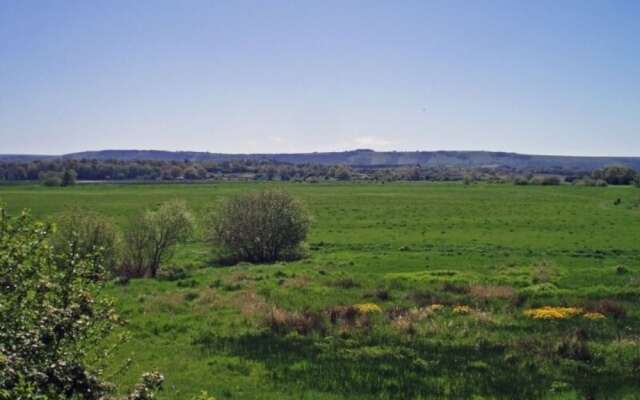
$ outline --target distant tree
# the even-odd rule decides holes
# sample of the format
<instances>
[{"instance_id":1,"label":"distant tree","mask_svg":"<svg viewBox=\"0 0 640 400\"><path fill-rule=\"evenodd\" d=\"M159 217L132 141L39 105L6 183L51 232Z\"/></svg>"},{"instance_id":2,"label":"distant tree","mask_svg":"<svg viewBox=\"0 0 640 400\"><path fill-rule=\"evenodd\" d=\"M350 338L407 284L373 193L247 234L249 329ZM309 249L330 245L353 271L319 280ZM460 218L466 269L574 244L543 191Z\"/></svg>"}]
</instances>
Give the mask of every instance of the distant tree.
<instances>
[{"instance_id":1,"label":"distant tree","mask_svg":"<svg viewBox=\"0 0 640 400\"><path fill-rule=\"evenodd\" d=\"M61 186L72 186L76 184L76 180L77 174L74 169L68 169L66 170L65 170L62 177Z\"/></svg>"},{"instance_id":2,"label":"distant tree","mask_svg":"<svg viewBox=\"0 0 640 400\"><path fill-rule=\"evenodd\" d=\"M211 242L220 249L223 255L233 261L270 262L295 258L300 255L300 244L306 237L310 222L309 216L298 200L285 191L279 190L265 190L254 192L248 192L233 196L222 203L220 207L212 212L208 220L208 231Z\"/></svg>"},{"instance_id":3,"label":"distant tree","mask_svg":"<svg viewBox=\"0 0 640 400\"><path fill-rule=\"evenodd\" d=\"M474 175L472 173L468 173L468 172L464 174L463 181L464 185L468 186L474 183L476 179Z\"/></svg>"},{"instance_id":4,"label":"distant tree","mask_svg":"<svg viewBox=\"0 0 640 400\"><path fill-rule=\"evenodd\" d=\"M528 178L523 176L517 176L513 178L513 184L519 186L525 186L529 184L530 182Z\"/></svg>"},{"instance_id":5,"label":"distant tree","mask_svg":"<svg viewBox=\"0 0 640 400\"><path fill-rule=\"evenodd\" d=\"M614 166L609 166L603 169L597 169L593 171L593 178L597 180L601 179L612 185L627 185L633 182L637 175L636 171L630 168L624 166L616 165Z\"/></svg>"},{"instance_id":6,"label":"distant tree","mask_svg":"<svg viewBox=\"0 0 640 400\"><path fill-rule=\"evenodd\" d=\"M551 186L560 185L562 182L560 178L560 177L552 175L546 175L542 176L537 176L530 180L531 184L546 186Z\"/></svg>"},{"instance_id":7,"label":"distant tree","mask_svg":"<svg viewBox=\"0 0 640 400\"><path fill-rule=\"evenodd\" d=\"M200 176L196 168L192 166L188 166L184 171L184 178L190 180L195 180L200 178Z\"/></svg>"},{"instance_id":8,"label":"distant tree","mask_svg":"<svg viewBox=\"0 0 640 400\"><path fill-rule=\"evenodd\" d=\"M44 186L53 187L61 186L62 184L62 178L59 173L51 171L47 172L44 172L40 173L39 178L41 182Z\"/></svg>"},{"instance_id":9,"label":"distant tree","mask_svg":"<svg viewBox=\"0 0 640 400\"><path fill-rule=\"evenodd\" d=\"M347 166L343 165L340 165L334 168L333 175L335 179L343 181L350 180L352 177L352 173L351 169Z\"/></svg>"},{"instance_id":10,"label":"distant tree","mask_svg":"<svg viewBox=\"0 0 640 400\"><path fill-rule=\"evenodd\" d=\"M125 253L121 273L133 277L139 276L155 277L162 263L171 258L176 245L188 239L192 233L194 223L192 215L188 209L185 202L176 200L163 203L157 210L153 211L148 210L134 217L130 222L125 235Z\"/></svg>"}]
</instances>

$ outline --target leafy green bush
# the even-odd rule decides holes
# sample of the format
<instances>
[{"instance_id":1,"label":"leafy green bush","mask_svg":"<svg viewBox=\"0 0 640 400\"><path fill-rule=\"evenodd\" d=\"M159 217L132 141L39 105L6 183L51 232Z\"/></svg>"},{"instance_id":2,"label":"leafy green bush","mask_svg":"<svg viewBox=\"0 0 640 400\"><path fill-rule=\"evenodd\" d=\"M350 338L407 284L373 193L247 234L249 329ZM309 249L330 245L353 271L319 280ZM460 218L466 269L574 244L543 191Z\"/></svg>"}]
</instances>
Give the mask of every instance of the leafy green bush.
<instances>
[{"instance_id":1,"label":"leafy green bush","mask_svg":"<svg viewBox=\"0 0 640 400\"><path fill-rule=\"evenodd\" d=\"M44 172L39 175L39 180L41 181L42 185L50 187L57 187L62 185L62 178L59 173L55 172Z\"/></svg>"},{"instance_id":2,"label":"leafy green bush","mask_svg":"<svg viewBox=\"0 0 640 400\"><path fill-rule=\"evenodd\" d=\"M121 323L110 300L96 295L102 286L104 271L101 253L80 251L82 240L72 240L65 245L50 246L52 226L34 221L26 211L17 217L10 217L0 205L0 328L0 400L58 400L69 399L88 400L109 399L115 388L103 379L98 364L104 361L104 353L100 351L101 343ZM144 374L142 381L135 388L129 399L152 399L154 391L160 387L164 378L158 373Z\"/></svg>"},{"instance_id":3,"label":"leafy green bush","mask_svg":"<svg viewBox=\"0 0 640 400\"><path fill-rule=\"evenodd\" d=\"M165 202L155 211L148 210L134 217L130 222L125 235L125 241L124 260L119 272L122 276L133 277L155 277L162 263L170 259L177 244L186 241L191 235L193 231L193 217L187 207L185 202L176 200Z\"/></svg>"},{"instance_id":4,"label":"leafy green bush","mask_svg":"<svg viewBox=\"0 0 640 400\"><path fill-rule=\"evenodd\" d=\"M210 214L208 228L210 241L222 251L224 257L228 257L233 262L243 261L256 262L274 262L280 260L288 260L298 258L300 254L300 244L306 237L310 221L308 214L299 202L287 192L280 190L265 190L254 192L249 192L236 195L223 202L219 208Z\"/></svg>"},{"instance_id":5,"label":"leafy green bush","mask_svg":"<svg viewBox=\"0 0 640 400\"><path fill-rule=\"evenodd\" d=\"M61 252L67 251L69 246L74 246L83 256L99 252L102 256L103 264L108 272L114 272L121 260L122 244L121 233L109 218L93 212L75 208L67 211L60 215L56 220L57 229L51 237L51 243L56 251Z\"/></svg>"}]
</instances>

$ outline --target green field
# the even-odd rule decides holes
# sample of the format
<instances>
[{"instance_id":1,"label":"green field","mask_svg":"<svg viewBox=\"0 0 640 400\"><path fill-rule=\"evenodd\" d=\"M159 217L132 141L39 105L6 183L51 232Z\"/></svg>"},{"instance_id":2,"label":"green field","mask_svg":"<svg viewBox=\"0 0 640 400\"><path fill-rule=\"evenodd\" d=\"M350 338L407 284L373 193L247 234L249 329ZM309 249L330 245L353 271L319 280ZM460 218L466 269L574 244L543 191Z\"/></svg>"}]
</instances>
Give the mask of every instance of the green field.
<instances>
[{"instance_id":1,"label":"green field","mask_svg":"<svg viewBox=\"0 0 640 400\"><path fill-rule=\"evenodd\" d=\"M293 184L281 185L302 200L314 218L307 244L308 257L297 262L268 265L218 266L206 244L198 238L179 248L169 268L184 267L190 272L178 280L135 280L124 286L110 284L108 290L128 324L130 340L115 352L106 375L126 388L133 385L142 372L157 369L167 376L159 399L184 399L205 389L220 399L523 398L639 398L640 381L640 190L628 187L601 188L562 186L551 187L478 184L397 183L393 184ZM108 215L124 227L127 218L139 210L176 198L185 199L197 217L232 193L270 185L254 183L227 183L223 184L81 185L71 188L44 188L36 186L0 186L0 199L14 212L27 207L38 218L54 220L57 213L76 205ZM324 317L326 327L305 334L273 332L263 324L274 308ZM601 314L606 318L593 320L580 315L556 320L532 319L524 311L543 306L567 306ZM330 322L331 308L372 302L382 309L351 321ZM133 362L121 371L128 358Z\"/></svg>"}]
</instances>

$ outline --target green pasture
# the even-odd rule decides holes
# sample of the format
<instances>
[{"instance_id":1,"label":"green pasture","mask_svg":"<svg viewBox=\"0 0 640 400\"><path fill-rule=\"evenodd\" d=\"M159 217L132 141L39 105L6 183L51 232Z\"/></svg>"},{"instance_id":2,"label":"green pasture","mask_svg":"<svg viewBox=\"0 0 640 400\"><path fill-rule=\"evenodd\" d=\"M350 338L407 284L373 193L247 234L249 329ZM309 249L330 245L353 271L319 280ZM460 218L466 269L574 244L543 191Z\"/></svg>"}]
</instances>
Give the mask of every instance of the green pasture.
<instances>
[{"instance_id":1,"label":"green pasture","mask_svg":"<svg viewBox=\"0 0 640 400\"><path fill-rule=\"evenodd\" d=\"M198 219L230 193L280 185L301 199L314 219L306 245L308 256L300 261L270 265L219 266L200 235L179 248L171 264L165 266L169 279L132 280L128 285L109 284L107 291L128 323L129 340L114 351L104 374L125 388L133 385L143 371L158 370L166 375L166 384L158 399L184 399L205 390L219 399L280 399L541 398L562 399L639 398L640 383L640 190L631 187L515 186L505 184L413 183L371 184L360 183L320 184L225 183L217 184L96 184L57 189L25 185L0 186L0 198L14 214L26 208L39 218L54 221L57 213L76 206L108 215L125 230L128 218L143 208L152 208L166 200L184 198ZM275 307L291 313L325 315L327 328L306 334L273 332L263 323ZM559 320L535 320L524 315L525 310L545 306L565 306L589 310L604 302L613 303L625 313L603 312L605 319L591 320L580 316ZM383 312L370 315L361 325L331 324L326 316L333 307L375 303ZM420 313L434 303L444 307L419 318L406 330L393 313ZM180 267L188 273L172 276L170 272ZM456 306L469 306L470 312L457 312ZM491 288L498 288L506 295L496 295Z\"/></svg>"}]
</instances>

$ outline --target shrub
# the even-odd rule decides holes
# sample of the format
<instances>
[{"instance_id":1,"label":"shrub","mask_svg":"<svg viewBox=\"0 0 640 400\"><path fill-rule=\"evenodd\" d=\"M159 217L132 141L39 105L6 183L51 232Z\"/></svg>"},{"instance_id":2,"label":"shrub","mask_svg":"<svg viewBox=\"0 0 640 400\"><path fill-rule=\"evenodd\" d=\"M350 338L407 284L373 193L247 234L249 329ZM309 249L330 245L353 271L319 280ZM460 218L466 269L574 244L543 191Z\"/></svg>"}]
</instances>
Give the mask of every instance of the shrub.
<instances>
[{"instance_id":1,"label":"shrub","mask_svg":"<svg viewBox=\"0 0 640 400\"><path fill-rule=\"evenodd\" d=\"M613 166L609 166L603 169L597 169L593 171L592 175L594 179L601 179L605 181L609 184L616 185L627 185L632 183L637 177L637 173L631 168L619 165L615 165Z\"/></svg>"},{"instance_id":2,"label":"shrub","mask_svg":"<svg viewBox=\"0 0 640 400\"><path fill-rule=\"evenodd\" d=\"M606 299L598 302L590 306L589 308L594 311L611 317L614 319L619 320L626 318L627 314L626 310L623 305L615 301Z\"/></svg>"},{"instance_id":3,"label":"shrub","mask_svg":"<svg viewBox=\"0 0 640 400\"><path fill-rule=\"evenodd\" d=\"M523 176L516 176L513 180L513 184L519 186L525 186L529 184L529 179Z\"/></svg>"},{"instance_id":4,"label":"shrub","mask_svg":"<svg viewBox=\"0 0 640 400\"><path fill-rule=\"evenodd\" d=\"M279 190L264 190L255 192L249 192L236 195L223 202L221 206L214 212L210 213L208 228L210 241L220 249L223 256L234 262L243 261L260 263L294 259L300 256L300 244L306 237L310 222L310 218L300 203L287 192Z\"/></svg>"},{"instance_id":5,"label":"shrub","mask_svg":"<svg viewBox=\"0 0 640 400\"><path fill-rule=\"evenodd\" d=\"M301 335L308 335L315 332L324 334L326 330L325 320L320 313L310 311L306 311L301 313L295 312L290 312L280 308L274 307L264 320L265 324L274 334L285 335L292 332L295 332Z\"/></svg>"},{"instance_id":6,"label":"shrub","mask_svg":"<svg viewBox=\"0 0 640 400\"><path fill-rule=\"evenodd\" d=\"M83 255L87 255L99 252L103 260L103 264L109 272L114 272L120 261L122 241L121 233L115 225L107 218L96 213L80 209L71 209L60 215L57 219L57 229L51 238L51 243L57 252L63 252L67 250L70 245L72 246Z\"/></svg>"},{"instance_id":7,"label":"shrub","mask_svg":"<svg viewBox=\"0 0 640 400\"><path fill-rule=\"evenodd\" d=\"M41 181L42 185L50 187L57 187L62 185L62 178L59 173L55 172L44 172L39 175L39 180Z\"/></svg>"},{"instance_id":8,"label":"shrub","mask_svg":"<svg viewBox=\"0 0 640 400\"><path fill-rule=\"evenodd\" d=\"M512 301L516 298L516 294L515 290L511 287L507 286L492 286L474 285L470 287L469 294L476 300L485 302L496 299L510 300Z\"/></svg>"},{"instance_id":9,"label":"shrub","mask_svg":"<svg viewBox=\"0 0 640 400\"><path fill-rule=\"evenodd\" d=\"M561 183L561 179L557 176L549 175L545 175L543 176L537 176L532 179L530 183L537 185L547 186L560 185Z\"/></svg>"},{"instance_id":10,"label":"shrub","mask_svg":"<svg viewBox=\"0 0 640 400\"><path fill-rule=\"evenodd\" d=\"M48 244L52 228L48 225L33 221L26 212L17 217L9 217L0 204L0 310L0 398L32 400L41 399L70 399L95 400L107 398L113 389L101 376L99 368L88 365L90 360L98 360L105 355L100 349L100 343L108 337L120 323L110 300L96 295L100 290L104 270L100 254L85 254L77 250L77 240L58 248ZM151 383L146 377L142 383L147 388L145 397L130 395L129 399L151 399L153 390L159 387L161 380L154 379Z\"/></svg>"},{"instance_id":11,"label":"shrub","mask_svg":"<svg viewBox=\"0 0 640 400\"><path fill-rule=\"evenodd\" d=\"M74 170L70 169L68 169L64 171L64 172L61 179L61 186L74 186L76 183L77 174Z\"/></svg>"},{"instance_id":12,"label":"shrub","mask_svg":"<svg viewBox=\"0 0 640 400\"><path fill-rule=\"evenodd\" d=\"M183 201L170 201L164 203L155 211L148 210L134 217L130 222L125 235L126 243L124 254L124 261L119 272L123 275L131 277L155 277L162 263L170 259L177 244L186 241L193 232L193 218L186 205Z\"/></svg>"}]
</instances>

